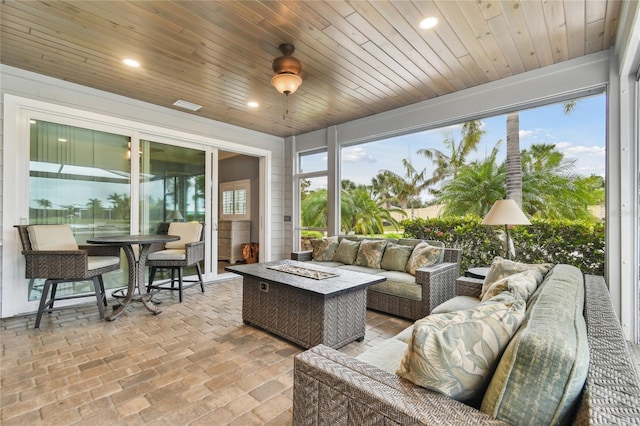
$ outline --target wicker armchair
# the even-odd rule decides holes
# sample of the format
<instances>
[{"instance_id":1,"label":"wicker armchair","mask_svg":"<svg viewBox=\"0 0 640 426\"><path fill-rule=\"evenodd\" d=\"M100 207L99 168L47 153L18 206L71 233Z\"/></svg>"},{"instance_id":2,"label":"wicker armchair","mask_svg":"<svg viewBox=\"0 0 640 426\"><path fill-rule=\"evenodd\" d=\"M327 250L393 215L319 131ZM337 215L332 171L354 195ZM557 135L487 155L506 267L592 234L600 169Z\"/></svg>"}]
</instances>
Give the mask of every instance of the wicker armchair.
<instances>
[{"instance_id":1,"label":"wicker armchair","mask_svg":"<svg viewBox=\"0 0 640 426\"><path fill-rule=\"evenodd\" d=\"M16 225L21 241L26 263L25 268L25 278L36 279L45 279L35 324L35 329L39 328L43 313L54 311L54 301L88 297L86 293L77 295L57 296L57 286L61 283L84 281L89 280L93 281L94 291L91 296L96 296L100 319L104 319L104 308L107 304L102 274L120 269L119 246L78 246L69 225ZM55 310L64 308L60 307Z\"/></svg>"},{"instance_id":2,"label":"wicker armchair","mask_svg":"<svg viewBox=\"0 0 640 426\"><path fill-rule=\"evenodd\" d=\"M160 247L153 247L147 259L146 265L151 268L147 288L148 293L151 289L166 290L175 290L175 272L178 271L178 279L179 303L183 298L183 289L199 283L202 293L204 288L201 270L199 261L204 260L204 226L199 223L186 223L174 222L169 224L168 234L180 236L180 240L167 243ZM171 270L171 281L153 284L156 272L160 268L166 268ZM198 280L184 280L183 275L183 268L194 265L198 276ZM183 287L184 282L191 283L188 287Z\"/></svg>"}]
</instances>

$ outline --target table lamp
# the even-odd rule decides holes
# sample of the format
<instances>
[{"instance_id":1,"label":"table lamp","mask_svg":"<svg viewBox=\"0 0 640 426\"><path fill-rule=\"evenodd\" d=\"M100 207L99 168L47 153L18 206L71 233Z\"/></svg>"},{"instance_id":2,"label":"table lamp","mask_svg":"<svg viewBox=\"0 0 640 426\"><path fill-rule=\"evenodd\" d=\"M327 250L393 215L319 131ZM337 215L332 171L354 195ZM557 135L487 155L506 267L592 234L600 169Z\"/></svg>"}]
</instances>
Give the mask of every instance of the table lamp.
<instances>
[{"instance_id":1,"label":"table lamp","mask_svg":"<svg viewBox=\"0 0 640 426\"><path fill-rule=\"evenodd\" d=\"M490 210L484 218L482 224L485 225L504 225L506 236L506 258L511 260L510 243L508 225L532 225L514 200L508 199L496 201Z\"/></svg>"},{"instance_id":2,"label":"table lamp","mask_svg":"<svg viewBox=\"0 0 640 426\"><path fill-rule=\"evenodd\" d=\"M169 214L167 219L171 220L171 221L175 222L183 220L183 217L179 210L175 209L176 210L171 210Z\"/></svg>"}]
</instances>

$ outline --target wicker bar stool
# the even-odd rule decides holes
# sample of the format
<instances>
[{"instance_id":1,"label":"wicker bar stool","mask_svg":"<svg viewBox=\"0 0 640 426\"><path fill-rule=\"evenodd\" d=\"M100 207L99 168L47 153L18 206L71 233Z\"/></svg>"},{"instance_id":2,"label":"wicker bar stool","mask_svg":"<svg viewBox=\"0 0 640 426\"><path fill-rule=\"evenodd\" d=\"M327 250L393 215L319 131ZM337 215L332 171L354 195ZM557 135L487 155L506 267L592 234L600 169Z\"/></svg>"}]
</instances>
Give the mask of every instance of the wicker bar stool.
<instances>
[{"instance_id":1,"label":"wicker bar stool","mask_svg":"<svg viewBox=\"0 0 640 426\"><path fill-rule=\"evenodd\" d=\"M171 222L167 231L168 235L175 235L180 236L180 240L166 243L160 248L153 248L147 259L146 265L150 267L149 281L147 287L147 293L152 289L165 290L175 290L175 284L176 280L175 273L178 272L178 281L179 303L183 298L183 289L199 283L202 293L204 288L201 270L199 261L204 260L204 226L198 222L191 223ZM156 272L160 268L171 269L171 278L169 282L153 284ZM198 276L198 280L184 280L183 275L183 268L194 265ZM182 287L185 282L191 284L186 287Z\"/></svg>"},{"instance_id":2,"label":"wicker bar stool","mask_svg":"<svg viewBox=\"0 0 640 426\"><path fill-rule=\"evenodd\" d=\"M15 225L19 233L26 262L25 271L25 278L36 279L45 279L35 324L35 329L39 328L43 313L53 311L55 301L87 297L92 296L96 297L100 319L104 319L104 307L107 303L102 274L120 269L119 246L78 246L73 234L71 227L67 225ZM57 296L57 288L60 283L76 282L91 280L95 292L62 296Z\"/></svg>"}]
</instances>

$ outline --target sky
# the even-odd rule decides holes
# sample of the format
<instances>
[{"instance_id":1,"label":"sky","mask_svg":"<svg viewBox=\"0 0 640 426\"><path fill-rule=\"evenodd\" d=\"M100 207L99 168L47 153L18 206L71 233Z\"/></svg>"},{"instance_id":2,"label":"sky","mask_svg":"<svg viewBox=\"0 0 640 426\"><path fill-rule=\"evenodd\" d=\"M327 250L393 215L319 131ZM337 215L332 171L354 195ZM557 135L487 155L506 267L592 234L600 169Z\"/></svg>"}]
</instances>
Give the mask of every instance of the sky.
<instances>
[{"instance_id":1,"label":"sky","mask_svg":"<svg viewBox=\"0 0 640 426\"><path fill-rule=\"evenodd\" d=\"M585 176L596 175L605 176L606 117L606 96L602 94L578 100L573 111L568 114L564 113L562 103L521 111L519 115L520 125L520 149L527 149L533 144L555 144L566 160L576 160L573 172ZM388 139L381 141L344 148L342 154L343 161L342 179L348 179L360 184L370 184L372 177L382 170L391 170L403 176L402 159L409 158L415 169L419 171L426 168L427 176L431 176L435 168L431 161L416 153L420 148L438 149L448 154L442 142L446 138L453 137L457 145L461 138L461 125L447 127ZM485 132L476 151L469 156L469 160L482 159L489 155L496 143L501 140L498 161L503 161L506 154L506 114L481 120Z\"/></svg>"}]
</instances>

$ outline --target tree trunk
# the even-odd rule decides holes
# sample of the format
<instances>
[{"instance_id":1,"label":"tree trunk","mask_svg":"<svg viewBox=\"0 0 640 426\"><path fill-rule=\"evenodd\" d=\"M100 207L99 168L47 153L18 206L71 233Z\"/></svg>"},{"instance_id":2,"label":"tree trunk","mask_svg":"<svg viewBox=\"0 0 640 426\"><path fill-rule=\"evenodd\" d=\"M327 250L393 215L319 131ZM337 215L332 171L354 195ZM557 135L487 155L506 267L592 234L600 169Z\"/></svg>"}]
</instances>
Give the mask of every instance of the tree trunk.
<instances>
[{"instance_id":1,"label":"tree trunk","mask_svg":"<svg viewBox=\"0 0 640 426\"><path fill-rule=\"evenodd\" d=\"M506 122L507 138L507 143L506 164L507 168L506 183L506 198L514 200L520 208L522 205L522 171L519 141L519 113L508 113Z\"/></svg>"}]
</instances>

